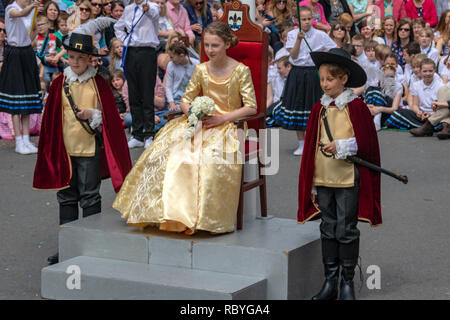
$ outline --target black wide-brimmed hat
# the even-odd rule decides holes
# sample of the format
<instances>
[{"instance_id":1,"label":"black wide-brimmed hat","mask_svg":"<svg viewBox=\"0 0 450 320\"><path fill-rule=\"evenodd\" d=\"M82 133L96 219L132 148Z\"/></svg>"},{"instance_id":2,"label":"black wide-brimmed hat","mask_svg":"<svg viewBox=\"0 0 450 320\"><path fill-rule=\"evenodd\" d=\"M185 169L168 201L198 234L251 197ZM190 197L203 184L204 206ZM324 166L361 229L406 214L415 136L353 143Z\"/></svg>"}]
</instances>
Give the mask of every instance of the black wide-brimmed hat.
<instances>
[{"instance_id":1,"label":"black wide-brimmed hat","mask_svg":"<svg viewBox=\"0 0 450 320\"><path fill-rule=\"evenodd\" d=\"M63 45L65 49L82 53L94 56L102 56L98 52L94 44L93 39L91 35L82 34L78 33L71 33L64 43Z\"/></svg>"},{"instance_id":2,"label":"black wide-brimmed hat","mask_svg":"<svg viewBox=\"0 0 450 320\"><path fill-rule=\"evenodd\" d=\"M352 60L351 56L348 52L343 49L339 48L334 48L326 52L311 52L310 54L313 61L318 68L325 63L330 63L345 67L349 71L348 80L345 87L355 88L360 87L365 84L367 80L367 76L363 68L357 63Z\"/></svg>"}]
</instances>

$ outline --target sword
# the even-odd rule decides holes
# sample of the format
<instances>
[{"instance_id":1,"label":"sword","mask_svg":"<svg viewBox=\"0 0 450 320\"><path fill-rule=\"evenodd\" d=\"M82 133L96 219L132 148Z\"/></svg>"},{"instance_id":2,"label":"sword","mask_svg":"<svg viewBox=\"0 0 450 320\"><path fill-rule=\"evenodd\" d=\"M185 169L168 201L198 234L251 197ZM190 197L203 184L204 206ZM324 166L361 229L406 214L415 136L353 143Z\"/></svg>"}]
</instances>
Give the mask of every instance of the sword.
<instances>
[{"instance_id":1,"label":"sword","mask_svg":"<svg viewBox=\"0 0 450 320\"><path fill-rule=\"evenodd\" d=\"M373 171L383 173L392 177L406 184L408 183L408 179L406 175L400 175L369 162L360 158L356 156L347 156L346 159L352 162L365 167ZM324 107L320 114L323 120L326 133L331 143L334 140L331 134L325 114L326 109ZM326 152L321 149L325 146L323 142L318 142L322 152L324 153Z\"/></svg>"}]
</instances>

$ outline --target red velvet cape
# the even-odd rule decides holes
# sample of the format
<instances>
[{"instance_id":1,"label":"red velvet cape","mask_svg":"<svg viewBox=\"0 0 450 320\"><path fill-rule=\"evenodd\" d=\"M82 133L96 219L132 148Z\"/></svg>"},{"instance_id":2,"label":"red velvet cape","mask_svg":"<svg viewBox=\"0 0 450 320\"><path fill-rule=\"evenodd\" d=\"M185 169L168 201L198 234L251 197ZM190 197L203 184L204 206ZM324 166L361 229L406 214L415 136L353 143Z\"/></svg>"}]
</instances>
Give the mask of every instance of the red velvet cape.
<instances>
[{"instance_id":1,"label":"red velvet cape","mask_svg":"<svg viewBox=\"0 0 450 320\"><path fill-rule=\"evenodd\" d=\"M62 87L64 79L63 74L53 81L49 91L49 95L45 106L39 142L37 160L34 175L33 188L45 190L56 190L63 189L69 186L72 174L70 158L66 150L64 143L62 129L63 125L62 116ZM95 79L100 97L102 112L102 132L104 143L104 147L101 152L101 174L102 180L110 177L114 188L115 192L119 191L126 176L131 169L132 165L125 134L112 91L107 81L97 74Z\"/></svg>"},{"instance_id":2,"label":"red velvet cape","mask_svg":"<svg viewBox=\"0 0 450 320\"><path fill-rule=\"evenodd\" d=\"M299 179L298 199L299 203L298 214L298 222L301 223L319 218L320 211L318 207L317 198L312 193L316 148L319 121L322 105L319 100L313 107L308 121ZM357 156L376 165L380 166L380 159L378 139L372 116L366 105L361 99L357 98L348 104L350 119L352 123L358 148ZM380 174L358 165L357 167L360 175L360 185L358 201L358 219L362 221L369 222L373 226L380 225L382 222L380 200Z\"/></svg>"}]
</instances>

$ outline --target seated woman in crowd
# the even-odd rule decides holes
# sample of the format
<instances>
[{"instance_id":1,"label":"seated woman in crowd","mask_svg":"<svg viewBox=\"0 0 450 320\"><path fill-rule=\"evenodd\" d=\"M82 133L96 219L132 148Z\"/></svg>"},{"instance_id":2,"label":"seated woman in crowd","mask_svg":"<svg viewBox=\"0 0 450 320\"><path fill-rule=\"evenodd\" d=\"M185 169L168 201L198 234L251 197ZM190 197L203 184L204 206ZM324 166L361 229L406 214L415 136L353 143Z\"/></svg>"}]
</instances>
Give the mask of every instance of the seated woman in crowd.
<instances>
[{"instance_id":1,"label":"seated woman in crowd","mask_svg":"<svg viewBox=\"0 0 450 320\"><path fill-rule=\"evenodd\" d=\"M437 17L436 8L433 0L424 0L420 1L414 0L410 0L406 3L405 8L407 16L411 19L422 18L429 27L435 27L437 23Z\"/></svg>"},{"instance_id":2,"label":"seated woman in crowd","mask_svg":"<svg viewBox=\"0 0 450 320\"><path fill-rule=\"evenodd\" d=\"M209 6L205 0L188 0L183 4L187 11L190 23L191 28L194 33L197 40L201 40L202 30L208 25L213 22L212 14Z\"/></svg>"},{"instance_id":3,"label":"seated woman in crowd","mask_svg":"<svg viewBox=\"0 0 450 320\"><path fill-rule=\"evenodd\" d=\"M448 41L450 38L450 10L447 10L442 14L435 32L435 38L436 48L440 54L441 57L444 56L448 55L449 51Z\"/></svg>"},{"instance_id":4,"label":"seated woman in crowd","mask_svg":"<svg viewBox=\"0 0 450 320\"><path fill-rule=\"evenodd\" d=\"M374 36L374 32L375 30L366 20L359 22L358 28L360 32L360 34L364 37L366 42L372 40Z\"/></svg>"},{"instance_id":5,"label":"seated woman in crowd","mask_svg":"<svg viewBox=\"0 0 450 320\"><path fill-rule=\"evenodd\" d=\"M57 21L58 17L60 13L60 10L58 6L55 2L51 1L48 1L45 6L43 14L47 17L49 25L49 32L52 33L56 32L58 30Z\"/></svg>"},{"instance_id":6,"label":"seated woman in crowd","mask_svg":"<svg viewBox=\"0 0 450 320\"><path fill-rule=\"evenodd\" d=\"M370 17L375 14L372 10L371 7L374 1L370 0L347 0L350 9L355 22L356 27L361 21L362 21L369 17Z\"/></svg>"},{"instance_id":7,"label":"seated woman in crowd","mask_svg":"<svg viewBox=\"0 0 450 320\"><path fill-rule=\"evenodd\" d=\"M388 16L393 17L394 20L398 21L406 17L407 17L405 6L406 1L402 0L379 0L374 3L374 5L378 6L379 10L379 17L381 18L390 17Z\"/></svg>"},{"instance_id":8,"label":"seated woman in crowd","mask_svg":"<svg viewBox=\"0 0 450 320\"><path fill-rule=\"evenodd\" d=\"M347 13L351 16L352 14L350 9L346 0L319 0L320 5L321 4L323 8L326 21L331 25L337 23L339 18L343 13Z\"/></svg>"},{"instance_id":9,"label":"seated woman in crowd","mask_svg":"<svg viewBox=\"0 0 450 320\"><path fill-rule=\"evenodd\" d=\"M291 8L288 4L288 0L270 0L269 6L266 17L270 18L274 18L273 23L269 27L271 34L270 33L271 46L276 54L283 46L281 39L282 32L287 28L294 25L292 18L292 13Z\"/></svg>"},{"instance_id":10,"label":"seated woman in crowd","mask_svg":"<svg viewBox=\"0 0 450 320\"><path fill-rule=\"evenodd\" d=\"M408 19L401 19L398 24L397 35L397 39L392 43L391 50L398 55L398 59L399 65L403 68L406 62L403 57L403 53L404 49L409 43L413 41L413 34L411 21Z\"/></svg>"},{"instance_id":11,"label":"seated woman in crowd","mask_svg":"<svg viewBox=\"0 0 450 320\"><path fill-rule=\"evenodd\" d=\"M345 29L345 25L338 22L336 23L331 25L331 28L329 32L329 36L336 44L338 48L342 48L346 43L348 43L350 38L346 28Z\"/></svg>"},{"instance_id":12,"label":"seated woman in crowd","mask_svg":"<svg viewBox=\"0 0 450 320\"><path fill-rule=\"evenodd\" d=\"M393 16L387 16L382 19L381 28L377 33L379 35L373 39L381 44L389 45L387 46L391 47L392 44L396 39L397 32L396 27L397 23Z\"/></svg>"}]
</instances>

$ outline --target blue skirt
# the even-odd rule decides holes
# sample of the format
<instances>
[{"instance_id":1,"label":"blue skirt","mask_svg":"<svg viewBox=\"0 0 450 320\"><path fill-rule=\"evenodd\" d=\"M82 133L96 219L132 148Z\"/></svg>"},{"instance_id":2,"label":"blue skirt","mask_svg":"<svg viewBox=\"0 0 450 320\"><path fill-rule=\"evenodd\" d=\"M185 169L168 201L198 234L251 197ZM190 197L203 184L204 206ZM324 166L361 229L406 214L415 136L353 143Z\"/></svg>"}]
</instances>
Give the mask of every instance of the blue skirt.
<instances>
[{"instance_id":1,"label":"blue skirt","mask_svg":"<svg viewBox=\"0 0 450 320\"><path fill-rule=\"evenodd\" d=\"M304 67L294 66L289 73L282 95L282 106L277 109L274 114L277 125L289 130L305 131L310 112L315 103L320 100L322 93L318 71L315 67Z\"/></svg>"},{"instance_id":2,"label":"blue skirt","mask_svg":"<svg viewBox=\"0 0 450 320\"><path fill-rule=\"evenodd\" d=\"M22 47L6 46L4 53L4 59L2 68L0 74L0 112L5 112L11 114L28 114L41 113L43 105L42 98L42 94L39 77L39 69L36 60L36 56L31 46Z\"/></svg>"}]
</instances>

